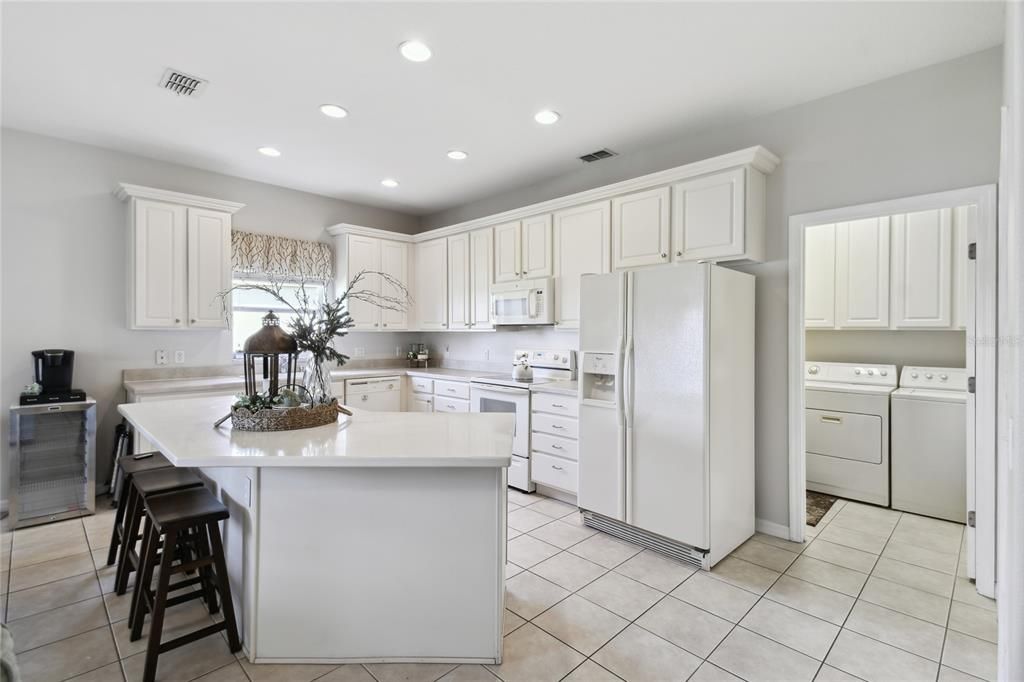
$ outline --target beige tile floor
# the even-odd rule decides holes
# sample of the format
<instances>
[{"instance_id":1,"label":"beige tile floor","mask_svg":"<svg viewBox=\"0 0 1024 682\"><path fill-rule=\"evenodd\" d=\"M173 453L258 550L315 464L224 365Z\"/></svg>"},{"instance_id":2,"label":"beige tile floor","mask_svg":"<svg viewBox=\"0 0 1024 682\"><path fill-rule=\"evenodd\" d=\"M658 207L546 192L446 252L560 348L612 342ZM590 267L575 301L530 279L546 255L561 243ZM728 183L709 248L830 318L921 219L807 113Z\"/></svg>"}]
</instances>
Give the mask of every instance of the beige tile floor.
<instances>
[{"instance_id":1,"label":"beige tile floor","mask_svg":"<svg viewBox=\"0 0 1024 682\"><path fill-rule=\"evenodd\" d=\"M996 619L994 602L979 596L964 576L964 527L850 502L838 502L801 545L758 534L707 574L582 526L576 510L553 499L510 491L505 654L502 666L406 665L254 665L230 653L223 637L209 637L162 656L157 676L164 680L323 682L470 682L478 680L598 682L617 679L657 682L676 680L948 680L995 679ZM144 642L130 642L126 634L127 598L112 595L112 569L103 566L112 518L102 502L97 516L3 534L0 608L11 631L26 682L53 680L139 680L144 656ZM168 635L196 628L211 618L196 601L168 612Z\"/></svg>"}]
</instances>

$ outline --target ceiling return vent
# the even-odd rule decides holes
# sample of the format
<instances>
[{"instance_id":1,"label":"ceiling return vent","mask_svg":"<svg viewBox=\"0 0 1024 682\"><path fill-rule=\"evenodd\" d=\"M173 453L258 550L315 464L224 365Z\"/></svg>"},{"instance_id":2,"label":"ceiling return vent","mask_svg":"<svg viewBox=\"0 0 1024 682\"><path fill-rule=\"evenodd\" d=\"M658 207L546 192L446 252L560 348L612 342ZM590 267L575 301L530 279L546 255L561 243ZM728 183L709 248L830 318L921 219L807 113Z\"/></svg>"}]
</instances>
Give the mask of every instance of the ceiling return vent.
<instances>
[{"instance_id":1,"label":"ceiling return vent","mask_svg":"<svg viewBox=\"0 0 1024 682\"><path fill-rule=\"evenodd\" d=\"M201 95L207 85L207 81L174 69L167 69L162 76L159 86L180 96L195 97Z\"/></svg>"},{"instance_id":2,"label":"ceiling return vent","mask_svg":"<svg viewBox=\"0 0 1024 682\"><path fill-rule=\"evenodd\" d=\"M580 161L587 163L591 163L619 155L615 152L606 148L603 148L596 151L578 157Z\"/></svg>"}]
</instances>

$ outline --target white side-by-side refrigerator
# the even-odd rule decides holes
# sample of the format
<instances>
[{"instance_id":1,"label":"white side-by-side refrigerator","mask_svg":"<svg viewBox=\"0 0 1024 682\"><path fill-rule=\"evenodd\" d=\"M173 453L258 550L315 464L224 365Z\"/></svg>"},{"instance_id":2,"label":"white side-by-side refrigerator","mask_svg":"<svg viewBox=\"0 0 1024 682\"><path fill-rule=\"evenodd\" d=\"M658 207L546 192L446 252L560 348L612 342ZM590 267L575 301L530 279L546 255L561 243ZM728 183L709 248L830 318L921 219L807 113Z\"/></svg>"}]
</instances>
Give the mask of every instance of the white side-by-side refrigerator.
<instances>
[{"instance_id":1,"label":"white side-by-side refrigerator","mask_svg":"<svg viewBox=\"0 0 1024 682\"><path fill-rule=\"evenodd\" d=\"M709 568L754 534L754 473L755 289L752 275L705 263L683 263L602 275L584 275L581 282L579 452L578 502L587 524L705 568Z\"/></svg>"}]
</instances>

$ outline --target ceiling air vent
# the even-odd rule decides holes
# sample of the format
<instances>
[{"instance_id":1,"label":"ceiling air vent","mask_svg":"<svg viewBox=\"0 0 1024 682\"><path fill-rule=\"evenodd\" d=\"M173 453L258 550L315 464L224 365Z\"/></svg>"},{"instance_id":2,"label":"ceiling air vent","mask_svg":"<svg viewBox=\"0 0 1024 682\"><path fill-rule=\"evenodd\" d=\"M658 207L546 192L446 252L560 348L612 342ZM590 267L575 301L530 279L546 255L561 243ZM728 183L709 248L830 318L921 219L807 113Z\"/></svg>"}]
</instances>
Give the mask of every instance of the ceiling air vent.
<instances>
[{"instance_id":1,"label":"ceiling air vent","mask_svg":"<svg viewBox=\"0 0 1024 682\"><path fill-rule=\"evenodd\" d=\"M167 69L164 73L160 82L160 86L178 95L191 97L195 97L201 95L207 85L207 81L174 69Z\"/></svg>"},{"instance_id":2,"label":"ceiling air vent","mask_svg":"<svg viewBox=\"0 0 1024 682\"><path fill-rule=\"evenodd\" d=\"M591 163L612 157L617 155L617 153L606 148L603 148L596 151L577 157L582 161L586 163Z\"/></svg>"}]
</instances>

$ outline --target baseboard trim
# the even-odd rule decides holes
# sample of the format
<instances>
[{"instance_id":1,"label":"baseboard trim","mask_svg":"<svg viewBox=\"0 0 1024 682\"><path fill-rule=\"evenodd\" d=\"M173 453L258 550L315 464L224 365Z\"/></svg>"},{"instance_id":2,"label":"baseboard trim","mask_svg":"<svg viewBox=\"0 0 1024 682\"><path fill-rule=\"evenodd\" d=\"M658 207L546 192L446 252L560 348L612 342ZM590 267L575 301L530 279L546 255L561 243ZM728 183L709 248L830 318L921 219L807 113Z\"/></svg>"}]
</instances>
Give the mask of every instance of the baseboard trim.
<instances>
[{"instance_id":1,"label":"baseboard trim","mask_svg":"<svg viewBox=\"0 0 1024 682\"><path fill-rule=\"evenodd\" d=\"M786 540L790 540L790 530L788 526L763 519L756 519L755 526L757 532L767 535L778 537Z\"/></svg>"}]
</instances>

